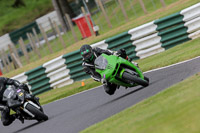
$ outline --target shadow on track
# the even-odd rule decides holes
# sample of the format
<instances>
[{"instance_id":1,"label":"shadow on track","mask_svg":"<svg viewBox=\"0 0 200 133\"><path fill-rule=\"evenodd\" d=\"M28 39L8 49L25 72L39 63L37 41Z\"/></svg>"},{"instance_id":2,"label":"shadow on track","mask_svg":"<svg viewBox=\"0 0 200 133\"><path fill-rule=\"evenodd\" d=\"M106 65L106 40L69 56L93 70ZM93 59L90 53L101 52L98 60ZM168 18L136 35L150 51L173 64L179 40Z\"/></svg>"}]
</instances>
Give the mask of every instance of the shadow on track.
<instances>
[{"instance_id":1,"label":"shadow on track","mask_svg":"<svg viewBox=\"0 0 200 133\"><path fill-rule=\"evenodd\" d=\"M111 103L119 100L127 96L132 94L145 88L146 87L140 87L130 92L123 95L112 100L100 106L103 106Z\"/></svg>"},{"instance_id":2,"label":"shadow on track","mask_svg":"<svg viewBox=\"0 0 200 133\"><path fill-rule=\"evenodd\" d=\"M109 105L109 104L117 101L123 98L136 92L146 88L147 87L140 87L132 91L121 96L116 98L101 105L96 108L90 109L92 110L86 111L89 112L94 110L98 110L97 109L102 107L103 106Z\"/></svg>"},{"instance_id":3,"label":"shadow on track","mask_svg":"<svg viewBox=\"0 0 200 133\"><path fill-rule=\"evenodd\" d=\"M12 133L18 133L24 130L28 129L37 125L43 122L37 122L28 126L18 130Z\"/></svg>"}]
</instances>

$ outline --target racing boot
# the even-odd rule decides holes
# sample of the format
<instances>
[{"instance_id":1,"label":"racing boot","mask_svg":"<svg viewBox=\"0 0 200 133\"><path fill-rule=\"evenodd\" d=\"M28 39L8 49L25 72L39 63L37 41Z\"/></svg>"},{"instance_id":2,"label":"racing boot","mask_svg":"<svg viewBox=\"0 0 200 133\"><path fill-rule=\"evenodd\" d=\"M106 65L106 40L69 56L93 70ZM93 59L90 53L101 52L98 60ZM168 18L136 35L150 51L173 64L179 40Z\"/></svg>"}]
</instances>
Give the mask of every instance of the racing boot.
<instances>
[{"instance_id":1,"label":"racing boot","mask_svg":"<svg viewBox=\"0 0 200 133\"><path fill-rule=\"evenodd\" d=\"M8 107L0 104L0 111L3 111L8 110Z\"/></svg>"},{"instance_id":2,"label":"racing boot","mask_svg":"<svg viewBox=\"0 0 200 133\"><path fill-rule=\"evenodd\" d=\"M24 123L24 118L21 116L17 114L12 114L14 115L10 115L16 119L20 120L23 125Z\"/></svg>"},{"instance_id":3,"label":"racing boot","mask_svg":"<svg viewBox=\"0 0 200 133\"><path fill-rule=\"evenodd\" d=\"M16 119L14 115L10 115L10 109L6 106L3 107L2 104L0 110L1 108L1 120L4 126L8 126Z\"/></svg>"}]
</instances>

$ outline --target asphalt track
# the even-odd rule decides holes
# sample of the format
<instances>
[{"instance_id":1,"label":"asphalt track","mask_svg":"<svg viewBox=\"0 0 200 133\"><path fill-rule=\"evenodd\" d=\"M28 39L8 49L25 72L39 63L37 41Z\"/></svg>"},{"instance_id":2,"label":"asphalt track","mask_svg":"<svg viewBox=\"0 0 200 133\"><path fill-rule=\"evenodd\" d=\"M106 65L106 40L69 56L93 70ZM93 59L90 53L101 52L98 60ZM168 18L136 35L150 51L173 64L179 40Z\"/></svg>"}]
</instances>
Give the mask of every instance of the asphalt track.
<instances>
[{"instance_id":1,"label":"asphalt track","mask_svg":"<svg viewBox=\"0 0 200 133\"><path fill-rule=\"evenodd\" d=\"M5 127L0 124L0 133L76 133L88 127L109 117L137 103L149 97L154 95L159 92L199 72L200 72L200 57L181 63L160 69L154 70L144 74L150 78L150 85L145 88L139 86L137 87L127 89L121 88L116 91L115 95L111 96L106 94L101 86L94 89L77 94L48 104L43 106L46 113L49 117L49 120L45 122L39 123L36 121L27 121L23 124L17 120L11 125L9 127Z\"/></svg>"}]
</instances>

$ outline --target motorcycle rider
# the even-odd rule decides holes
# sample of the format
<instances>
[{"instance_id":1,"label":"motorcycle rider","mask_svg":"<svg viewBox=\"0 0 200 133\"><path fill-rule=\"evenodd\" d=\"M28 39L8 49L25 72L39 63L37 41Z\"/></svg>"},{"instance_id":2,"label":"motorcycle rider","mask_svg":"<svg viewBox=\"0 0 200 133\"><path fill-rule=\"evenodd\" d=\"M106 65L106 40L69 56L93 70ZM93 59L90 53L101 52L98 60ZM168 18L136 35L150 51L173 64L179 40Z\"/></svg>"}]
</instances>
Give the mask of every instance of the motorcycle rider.
<instances>
[{"instance_id":1,"label":"motorcycle rider","mask_svg":"<svg viewBox=\"0 0 200 133\"><path fill-rule=\"evenodd\" d=\"M109 95L113 95L116 90L117 87L120 87L116 85L105 81L105 80L101 78L100 73L99 75L96 71L95 73L95 68L94 63L95 59L103 53L109 55L117 55L121 57L130 61L132 60L128 58L128 57L125 50L124 49L120 49L117 51L106 50L96 47L97 48L92 48L90 45L86 44L80 48L80 53L83 59L83 64L82 62L83 69L86 73L91 75L92 78L96 81L103 83L104 88L107 94L108 93ZM137 67L138 67L137 63L133 62Z\"/></svg>"},{"instance_id":2,"label":"motorcycle rider","mask_svg":"<svg viewBox=\"0 0 200 133\"><path fill-rule=\"evenodd\" d=\"M1 120L4 126L7 126L11 124L16 118L20 120L23 124L24 123L24 119L20 117L16 114L14 114L10 115L10 109L7 105L6 102L2 101L3 97L3 94L7 87L5 86L10 85L14 85L16 88L23 89L29 93L30 93L30 92L27 85L25 84L21 84L19 81L4 77L0 77L0 106L1 116ZM37 98L30 94L29 96L31 100L32 99L39 100L39 98Z\"/></svg>"}]
</instances>

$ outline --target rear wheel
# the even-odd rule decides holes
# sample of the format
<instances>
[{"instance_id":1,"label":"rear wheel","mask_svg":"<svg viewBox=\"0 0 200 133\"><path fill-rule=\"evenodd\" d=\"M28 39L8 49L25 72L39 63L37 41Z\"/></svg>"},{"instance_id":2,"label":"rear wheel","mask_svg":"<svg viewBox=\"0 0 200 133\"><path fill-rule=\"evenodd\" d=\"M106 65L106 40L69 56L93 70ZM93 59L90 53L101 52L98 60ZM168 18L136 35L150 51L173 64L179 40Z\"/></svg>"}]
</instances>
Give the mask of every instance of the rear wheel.
<instances>
[{"instance_id":1,"label":"rear wheel","mask_svg":"<svg viewBox=\"0 0 200 133\"><path fill-rule=\"evenodd\" d=\"M145 87L149 85L149 81L147 80L149 80L146 76L146 79L144 80L139 77L136 76L127 72L124 72L122 76L124 79L135 83L141 85Z\"/></svg>"},{"instance_id":2,"label":"rear wheel","mask_svg":"<svg viewBox=\"0 0 200 133\"><path fill-rule=\"evenodd\" d=\"M29 111L35 116L36 120L40 121L44 121L48 120L48 116L46 115L41 111L32 105L31 104L27 104L26 109Z\"/></svg>"}]
</instances>

